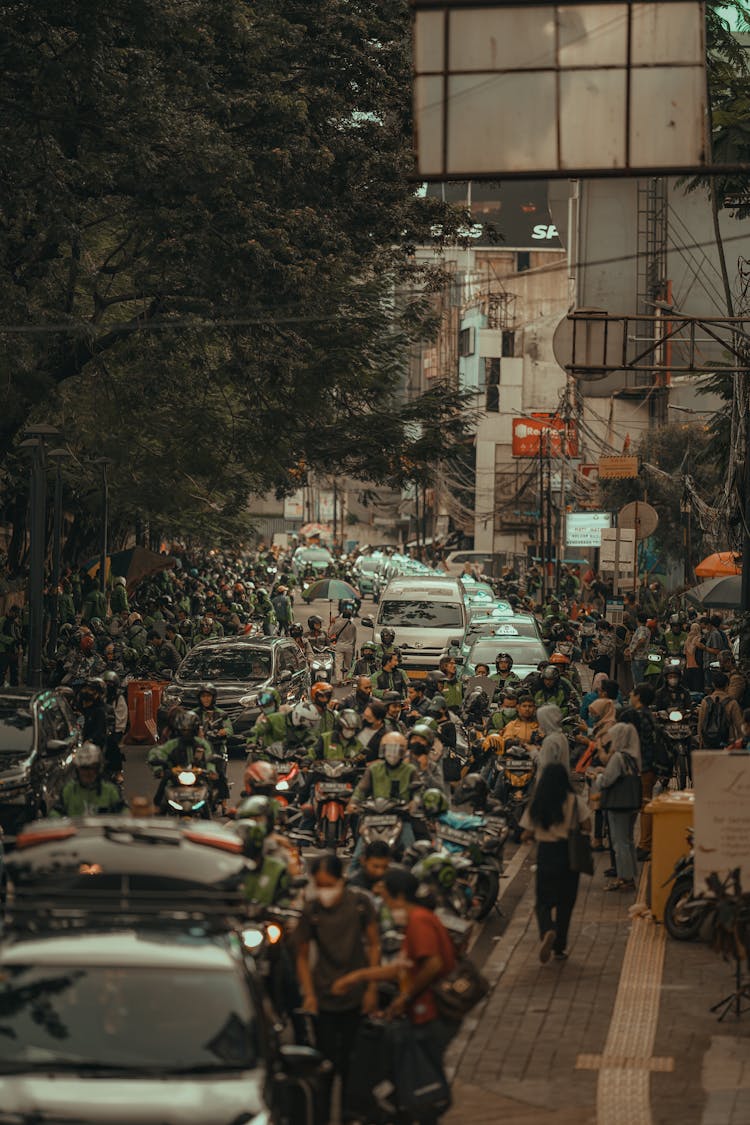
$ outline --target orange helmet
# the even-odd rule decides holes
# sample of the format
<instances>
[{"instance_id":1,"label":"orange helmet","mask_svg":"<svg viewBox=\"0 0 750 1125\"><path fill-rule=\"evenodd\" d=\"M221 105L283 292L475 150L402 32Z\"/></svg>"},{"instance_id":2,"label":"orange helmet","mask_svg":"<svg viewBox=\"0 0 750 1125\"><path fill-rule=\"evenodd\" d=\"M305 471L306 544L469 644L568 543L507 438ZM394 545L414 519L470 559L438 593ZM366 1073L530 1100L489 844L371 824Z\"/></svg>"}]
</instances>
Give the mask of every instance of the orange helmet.
<instances>
[{"instance_id":1,"label":"orange helmet","mask_svg":"<svg viewBox=\"0 0 750 1125\"><path fill-rule=\"evenodd\" d=\"M246 768L244 778L246 791L251 793L258 788L266 788L276 784L276 770L271 763L263 760L257 760L249 763Z\"/></svg>"},{"instance_id":2,"label":"orange helmet","mask_svg":"<svg viewBox=\"0 0 750 1125\"><path fill-rule=\"evenodd\" d=\"M561 652L554 652L551 656L549 662L550 664L563 665L568 665L570 662L570 658Z\"/></svg>"},{"instance_id":3,"label":"orange helmet","mask_svg":"<svg viewBox=\"0 0 750 1125\"><path fill-rule=\"evenodd\" d=\"M331 684L325 681L319 681L312 685L311 692L311 698L313 703L318 704L324 703L323 696L327 697L325 701L327 703L333 695L333 689Z\"/></svg>"}]
</instances>

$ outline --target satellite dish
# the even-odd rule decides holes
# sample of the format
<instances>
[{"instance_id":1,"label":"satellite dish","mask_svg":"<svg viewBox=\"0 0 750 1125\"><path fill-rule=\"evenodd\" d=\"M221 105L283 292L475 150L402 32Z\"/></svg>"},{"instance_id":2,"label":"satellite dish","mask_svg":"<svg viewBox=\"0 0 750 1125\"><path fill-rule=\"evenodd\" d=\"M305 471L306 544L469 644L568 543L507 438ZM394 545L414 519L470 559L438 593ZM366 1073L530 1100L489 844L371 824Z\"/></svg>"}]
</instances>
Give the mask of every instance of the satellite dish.
<instances>
[{"instance_id":1,"label":"satellite dish","mask_svg":"<svg viewBox=\"0 0 750 1125\"><path fill-rule=\"evenodd\" d=\"M659 520L657 511L648 503L641 501L634 501L623 506L618 513L618 528L634 529L636 533L636 539L640 541L649 537L656 530Z\"/></svg>"}]
</instances>

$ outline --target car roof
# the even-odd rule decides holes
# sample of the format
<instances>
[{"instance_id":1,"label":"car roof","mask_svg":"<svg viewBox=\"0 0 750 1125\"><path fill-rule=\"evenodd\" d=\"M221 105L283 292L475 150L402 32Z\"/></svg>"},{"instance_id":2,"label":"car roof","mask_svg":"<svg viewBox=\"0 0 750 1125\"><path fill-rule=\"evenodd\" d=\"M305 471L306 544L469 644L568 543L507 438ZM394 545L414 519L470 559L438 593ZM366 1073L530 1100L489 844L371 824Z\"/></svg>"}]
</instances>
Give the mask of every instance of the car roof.
<instances>
[{"instance_id":1,"label":"car roof","mask_svg":"<svg viewBox=\"0 0 750 1125\"><path fill-rule=\"evenodd\" d=\"M404 596L411 596L420 600L463 599L463 594L457 579L443 576L420 575L411 577L400 577L391 579L381 597L382 601L395 597Z\"/></svg>"},{"instance_id":2,"label":"car roof","mask_svg":"<svg viewBox=\"0 0 750 1125\"><path fill-rule=\"evenodd\" d=\"M248 636L241 636L219 637L208 638L189 650L188 654L198 648L205 649L209 648L234 647L271 648L290 643L289 639L284 637L272 637L264 635Z\"/></svg>"},{"instance_id":3,"label":"car roof","mask_svg":"<svg viewBox=\"0 0 750 1125\"><path fill-rule=\"evenodd\" d=\"M34 966L61 965L155 968L166 970L193 969L203 972L225 970L234 966L234 961L227 942L203 935L187 935L166 929L125 929L110 931L51 933L41 936L15 938L0 947L0 965L29 964Z\"/></svg>"},{"instance_id":4,"label":"car roof","mask_svg":"<svg viewBox=\"0 0 750 1125\"><path fill-rule=\"evenodd\" d=\"M511 636L492 634L488 636L480 636L472 643L469 655L469 662L471 663L471 657L477 649L494 647L497 651L522 652L522 650L534 648L542 652L542 658L546 658L546 650L541 640L535 637Z\"/></svg>"}]
</instances>

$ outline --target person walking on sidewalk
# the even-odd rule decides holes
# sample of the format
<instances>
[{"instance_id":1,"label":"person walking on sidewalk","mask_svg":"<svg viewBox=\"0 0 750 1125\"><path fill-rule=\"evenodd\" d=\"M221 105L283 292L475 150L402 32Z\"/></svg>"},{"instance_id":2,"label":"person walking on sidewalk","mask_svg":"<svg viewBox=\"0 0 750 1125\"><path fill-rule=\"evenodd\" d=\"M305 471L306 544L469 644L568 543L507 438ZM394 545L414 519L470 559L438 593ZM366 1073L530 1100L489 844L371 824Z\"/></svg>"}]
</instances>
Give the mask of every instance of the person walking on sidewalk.
<instances>
[{"instance_id":1,"label":"person walking on sidewalk","mask_svg":"<svg viewBox=\"0 0 750 1125\"><path fill-rule=\"evenodd\" d=\"M611 844L614 851L616 879L605 887L607 891L635 890L637 871L637 859L634 836L635 825L640 807L640 798L634 796L632 806L628 808L626 799L618 803L619 807L608 807L607 815ZM599 793L613 790L618 783L622 786L628 773L643 779L640 743L636 727L630 722L619 722L612 726L604 739L600 757L606 764L598 783ZM637 791L641 792L640 786L633 786Z\"/></svg>"},{"instance_id":2,"label":"person walking on sidewalk","mask_svg":"<svg viewBox=\"0 0 750 1125\"><path fill-rule=\"evenodd\" d=\"M583 831L589 831L591 826L590 813L586 803L574 794L568 770L562 763L553 761L541 771L531 802L520 820L524 840L537 840L536 913L540 937L539 960L546 964L553 953L557 960L565 960L569 927L577 896L579 877L569 866L568 834L576 818Z\"/></svg>"}]
</instances>

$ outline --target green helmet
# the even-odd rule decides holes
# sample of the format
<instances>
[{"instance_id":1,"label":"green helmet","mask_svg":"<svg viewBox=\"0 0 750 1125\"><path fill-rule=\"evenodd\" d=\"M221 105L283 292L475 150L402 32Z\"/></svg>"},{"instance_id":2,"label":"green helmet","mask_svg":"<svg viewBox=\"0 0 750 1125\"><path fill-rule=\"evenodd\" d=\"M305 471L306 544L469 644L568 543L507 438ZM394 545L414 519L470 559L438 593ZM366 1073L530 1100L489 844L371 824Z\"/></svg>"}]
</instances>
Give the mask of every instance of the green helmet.
<instances>
[{"instance_id":1,"label":"green helmet","mask_svg":"<svg viewBox=\"0 0 750 1125\"><path fill-rule=\"evenodd\" d=\"M239 821L236 825L235 829L243 841L245 853L249 855L256 855L262 850L267 833L263 823L252 819Z\"/></svg>"},{"instance_id":2,"label":"green helmet","mask_svg":"<svg viewBox=\"0 0 750 1125\"><path fill-rule=\"evenodd\" d=\"M455 882L457 875L456 867L451 860L445 853L435 852L421 860L413 869L413 873L420 879L436 882L445 889L452 887Z\"/></svg>"},{"instance_id":3,"label":"green helmet","mask_svg":"<svg viewBox=\"0 0 750 1125\"><path fill-rule=\"evenodd\" d=\"M271 798L260 795L254 795L245 798L237 808L236 818L237 822L248 820L263 820L265 824L265 833L270 832L276 821L278 810L277 802Z\"/></svg>"},{"instance_id":4,"label":"green helmet","mask_svg":"<svg viewBox=\"0 0 750 1125\"><path fill-rule=\"evenodd\" d=\"M422 807L426 816L431 817L436 817L441 815L448 811L449 806L449 802L447 797L443 791L437 788L428 788L422 795Z\"/></svg>"},{"instance_id":5,"label":"green helmet","mask_svg":"<svg viewBox=\"0 0 750 1125\"><path fill-rule=\"evenodd\" d=\"M435 740L435 732L434 727L423 720L415 724L409 733L409 737L416 736L422 739L427 743L429 747L433 747Z\"/></svg>"},{"instance_id":6,"label":"green helmet","mask_svg":"<svg viewBox=\"0 0 750 1125\"><path fill-rule=\"evenodd\" d=\"M274 688L266 688L261 691L258 697L258 704L263 711L270 710L272 705L277 712L281 705L281 700L280 693Z\"/></svg>"}]
</instances>

